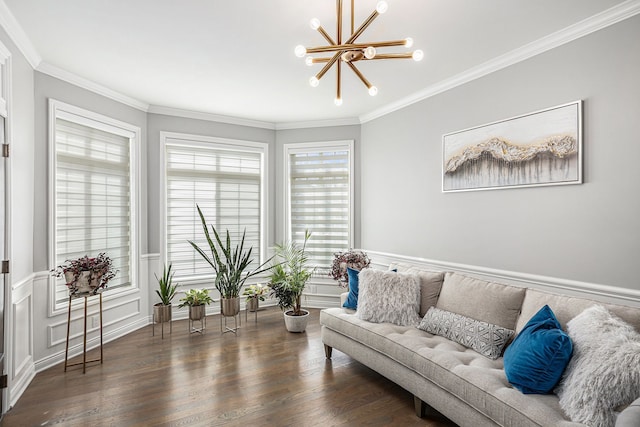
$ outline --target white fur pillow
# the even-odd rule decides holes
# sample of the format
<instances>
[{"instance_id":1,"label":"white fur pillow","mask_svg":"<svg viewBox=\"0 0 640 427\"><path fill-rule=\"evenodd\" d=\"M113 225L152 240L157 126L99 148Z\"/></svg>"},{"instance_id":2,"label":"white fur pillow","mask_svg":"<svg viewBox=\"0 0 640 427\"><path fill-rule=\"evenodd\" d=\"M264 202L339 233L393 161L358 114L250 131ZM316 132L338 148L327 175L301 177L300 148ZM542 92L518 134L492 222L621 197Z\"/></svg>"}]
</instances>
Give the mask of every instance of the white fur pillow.
<instances>
[{"instance_id":1,"label":"white fur pillow","mask_svg":"<svg viewBox=\"0 0 640 427\"><path fill-rule=\"evenodd\" d=\"M358 306L356 314L360 319L376 323L388 322L403 326L416 326L420 321L419 313L421 297L421 291L419 279L416 275L370 269L363 269L359 274L359 287Z\"/></svg>"},{"instance_id":2,"label":"white fur pillow","mask_svg":"<svg viewBox=\"0 0 640 427\"><path fill-rule=\"evenodd\" d=\"M640 334L630 325L612 314L604 306L596 305L587 309L567 323L567 332L573 343L573 356L556 391L560 399L559 403L564 412L575 422L579 422L590 426L613 427L615 423L615 408L629 404L640 395Z\"/></svg>"}]
</instances>

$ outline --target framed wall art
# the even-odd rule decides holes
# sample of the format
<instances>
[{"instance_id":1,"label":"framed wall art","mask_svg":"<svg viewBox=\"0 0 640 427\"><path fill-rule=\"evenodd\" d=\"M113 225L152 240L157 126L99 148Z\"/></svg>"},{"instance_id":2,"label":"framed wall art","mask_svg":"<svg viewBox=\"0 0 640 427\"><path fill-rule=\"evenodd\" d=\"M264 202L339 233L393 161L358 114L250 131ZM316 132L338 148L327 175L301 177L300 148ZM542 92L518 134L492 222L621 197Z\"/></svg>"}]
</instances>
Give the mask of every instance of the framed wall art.
<instances>
[{"instance_id":1,"label":"framed wall art","mask_svg":"<svg viewBox=\"0 0 640 427\"><path fill-rule=\"evenodd\" d=\"M582 100L569 103L480 126L443 135L443 165L442 188L443 192L500 189L520 187L570 184L582 184Z\"/></svg>"}]
</instances>

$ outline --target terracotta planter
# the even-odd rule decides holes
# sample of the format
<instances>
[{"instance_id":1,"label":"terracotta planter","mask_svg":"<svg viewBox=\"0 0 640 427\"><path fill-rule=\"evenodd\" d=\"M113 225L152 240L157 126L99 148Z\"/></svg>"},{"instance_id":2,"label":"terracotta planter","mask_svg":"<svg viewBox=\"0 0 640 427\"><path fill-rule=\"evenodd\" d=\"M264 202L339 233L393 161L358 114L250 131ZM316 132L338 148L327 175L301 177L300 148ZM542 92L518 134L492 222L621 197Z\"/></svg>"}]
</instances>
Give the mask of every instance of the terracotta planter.
<instances>
[{"instance_id":1,"label":"terracotta planter","mask_svg":"<svg viewBox=\"0 0 640 427\"><path fill-rule=\"evenodd\" d=\"M257 311L259 308L259 299L256 297L251 297L253 298L248 298L246 301L246 307L248 311L253 312Z\"/></svg>"},{"instance_id":2,"label":"terracotta planter","mask_svg":"<svg viewBox=\"0 0 640 427\"><path fill-rule=\"evenodd\" d=\"M301 316L294 316L289 313L294 313L291 310L284 313L285 325L288 331L298 333L305 332L309 317L309 312L305 310L301 310L304 314Z\"/></svg>"},{"instance_id":3,"label":"terracotta planter","mask_svg":"<svg viewBox=\"0 0 640 427\"><path fill-rule=\"evenodd\" d=\"M172 305L163 305L162 303L154 304L154 322L159 323L170 322L172 319Z\"/></svg>"},{"instance_id":4,"label":"terracotta planter","mask_svg":"<svg viewBox=\"0 0 640 427\"><path fill-rule=\"evenodd\" d=\"M221 311L222 316L236 316L240 311L240 297L234 298L220 298Z\"/></svg>"},{"instance_id":5,"label":"terracotta planter","mask_svg":"<svg viewBox=\"0 0 640 427\"><path fill-rule=\"evenodd\" d=\"M193 321L199 321L203 319L205 317L206 313L206 305L198 305L196 306L189 306L189 319Z\"/></svg>"}]
</instances>

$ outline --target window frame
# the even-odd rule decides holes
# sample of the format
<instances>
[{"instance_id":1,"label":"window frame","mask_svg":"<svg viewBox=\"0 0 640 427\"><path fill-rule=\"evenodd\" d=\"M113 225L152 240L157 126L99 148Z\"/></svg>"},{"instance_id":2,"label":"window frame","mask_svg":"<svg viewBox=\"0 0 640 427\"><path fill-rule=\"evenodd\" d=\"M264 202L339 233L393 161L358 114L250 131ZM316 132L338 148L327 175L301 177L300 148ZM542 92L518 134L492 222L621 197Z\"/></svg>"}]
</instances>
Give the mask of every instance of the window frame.
<instances>
[{"instance_id":1,"label":"window frame","mask_svg":"<svg viewBox=\"0 0 640 427\"><path fill-rule=\"evenodd\" d=\"M131 124L85 109L50 98L49 103L48 131L49 189L48 203L49 213L49 231L48 258L50 269L56 268L57 217L56 212L56 179L57 173L56 150L56 119L61 119L85 126L122 136L129 139L129 146L130 236L130 285L117 287L104 294L104 299L108 300L130 294L139 292L139 256L141 223L140 218L141 194L140 187L142 183L140 177L141 163L141 128ZM49 317L64 313L68 306L68 299L61 301L56 301L56 278L49 275ZM80 306L79 298L72 301L72 306Z\"/></svg>"},{"instance_id":2,"label":"window frame","mask_svg":"<svg viewBox=\"0 0 640 427\"><path fill-rule=\"evenodd\" d=\"M354 156L354 140L338 140L334 141L299 142L283 144L284 175L283 184L284 204L283 227L285 241L290 241L292 237L291 210L291 167L290 158L291 154L304 153L315 153L325 151L347 151L349 160L349 189L348 242L348 246L345 250L354 247L355 237L355 190L354 167L355 163ZM326 268L330 270L331 266L330 264L326 266L318 266L322 269Z\"/></svg>"},{"instance_id":3,"label":"window frame","mask_svg":"<svg viewBox=\"0 0 640 427\"><path fill-rule=\"evenodd\" d=\"M260 195L260 217L259 258L261 262L268 259L268 208L269 168L269 144L265 142L252 141L166 131L160 131L160 203L161 207L160 224L160 243L161 251L160 260L165 266L168 262L168 240L167 236L168 230L167 212L168 206L167 181L167 160L166 155L167 145L191 146L201 148L213 148L234 151L243 151L261 154ZM180 287L188 285L203 285L212 286L210 277L200 276L190 276L179 280ZM169 141L167 140L177 140L182 142ZM194 256L198 256L194 249Z\"/></svg>"}]
</instances>

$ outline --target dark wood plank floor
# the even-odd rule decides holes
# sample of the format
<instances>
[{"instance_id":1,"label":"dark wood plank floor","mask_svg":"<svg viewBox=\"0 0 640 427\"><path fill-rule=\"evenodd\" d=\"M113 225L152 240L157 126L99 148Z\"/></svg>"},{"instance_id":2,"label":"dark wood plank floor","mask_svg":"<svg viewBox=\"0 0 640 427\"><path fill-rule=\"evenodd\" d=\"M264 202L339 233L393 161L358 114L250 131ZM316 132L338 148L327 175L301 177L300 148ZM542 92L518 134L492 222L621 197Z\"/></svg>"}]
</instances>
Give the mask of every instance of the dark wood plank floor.
<instances>
[{"instance_id":1,"label":"dark wood plank floor","mask_svg":"<svg viewBox=\"0 0 640 427\"><path fill-rule=\"evenodd\" d=\"M158 327L153 338L150 325L104 346L104 364L91 366L83 376L81 367L72 367L65 374L61 364L38 374L15 406L3 417L2 426L148 426L153 425L182 426L316 426L453 426L447 420L419 419L414 412L412 395L388 380L338 351L334 351L332 360L326 360L320 338L319 311L314 309L306 334L295 334L286 332L280 310L274 307L259 311L257 325L250 318L248 323L243 323L236 336L230 333L220 335L219 316L209 316L205 335L187 333L187 320L173 322L173 333L161 340ZM97 357L97 350L88 353L91 358Z\"/></svg>"}]
</instances>

